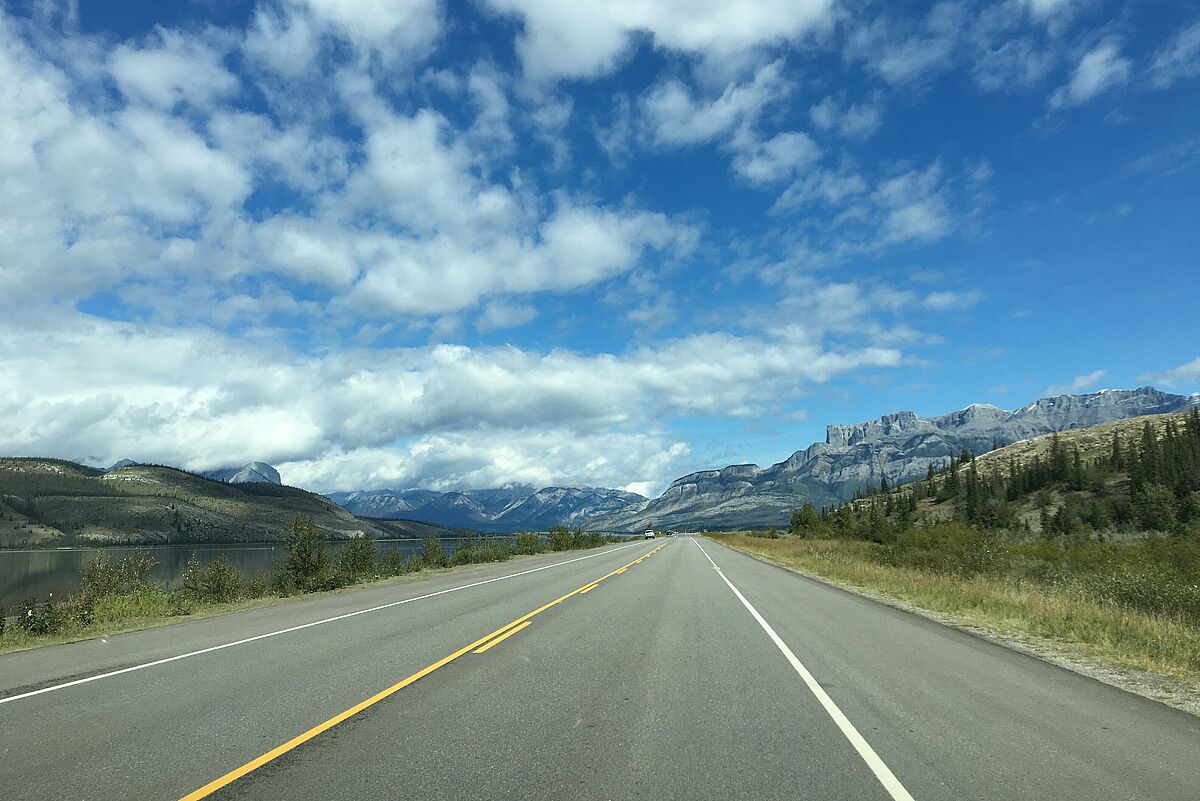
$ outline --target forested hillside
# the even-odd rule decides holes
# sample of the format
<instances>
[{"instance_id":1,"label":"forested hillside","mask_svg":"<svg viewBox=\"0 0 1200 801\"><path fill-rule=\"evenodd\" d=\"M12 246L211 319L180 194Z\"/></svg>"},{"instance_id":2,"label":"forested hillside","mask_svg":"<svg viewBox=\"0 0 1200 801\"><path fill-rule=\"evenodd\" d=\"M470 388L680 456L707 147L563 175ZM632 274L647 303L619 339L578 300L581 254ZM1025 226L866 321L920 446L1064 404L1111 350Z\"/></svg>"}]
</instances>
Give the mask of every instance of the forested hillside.
<instances>
[{"instance_id":1,"label":"forested hillside","mask_svg":"<svg viewBox=\"0 0 1200 801\"><path fill-rule=\"evenodd\" d=\"M899 488L870 486L852 502L819 511L809 504L793 513L791 530L796 534L843 536L882 541L900 529L956 520L982 530L1001 530L1053 539L1066 536L1127 537L1146 533L1193 534L1200 532L1200 409L1189 412L1130 420L1023 441L976 458L967 450L941 470L930 469L925 479Z\"/></svg>"}]
</instances>

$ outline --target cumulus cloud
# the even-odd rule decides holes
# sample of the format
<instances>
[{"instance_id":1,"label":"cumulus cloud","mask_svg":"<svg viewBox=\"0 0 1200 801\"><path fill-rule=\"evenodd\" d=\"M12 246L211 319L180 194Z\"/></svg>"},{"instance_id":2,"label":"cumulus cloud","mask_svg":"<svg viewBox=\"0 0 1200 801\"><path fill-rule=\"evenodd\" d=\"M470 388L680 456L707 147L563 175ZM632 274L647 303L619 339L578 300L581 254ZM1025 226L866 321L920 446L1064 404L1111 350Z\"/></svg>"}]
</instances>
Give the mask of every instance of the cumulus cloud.
<instances>
[{"instance_id":1,"label":"cumulus cloud","mask_svg":"<svg viewBox=\"0 0 1200 801\"><path fill-rule=\"evenodd\" d=\"M0 329L0 410L7 422L0 439L0 453L34 453L107 462L126 457L203 469L261 459L282 465L304 465L293 474L319 490L350 489L356 485L331 480L337 474L386 483L398 463L411 483L470 481L486 476L499 479L502 465L513 466L508 481L555 474L585 483L613 483L622 466L624 442L636 441L647 464L674 445L658 435L637 439L649 422L671 414L757 415L803 388L864 367L891 367L901 363L901 353L888 347L827 348L815 330L789 326L767 337L711 333L671 340L618 355L441 345L418 348L343 350L329 355L304 355L278 344L241 342L201 329L155 329L86 317L61 310L56 326L37 331L27 323ZM554 438L608 446L584 461L573 449L559 461L537 465ZM467 460L465 449L486 434L508 461L484 450ZM452 443L465 450L448 473L438 454ZM666 475L626 474L637 480L664 479ZM369 460L397 448L394 458Z\"/></svg>"},{"instance_id":2,"label":"cumulus cloud","mask_svg":"<svg viewBox=\"0 0 1200 801\"><path fill-rule=\"evenodd\" d=\"M728 84L719 96L710 100L696 97L691 89L680 80L668 80L653 87L641 100L644 123L648 128L652 142L659 145L692 145L717 141L738 129L752 124L770 103L783 99L794 88L791 82L783 76L784 62L775 61L758 69L749 82Z\"/></svg>"},{"instance_id":3,"label":"cumulus cloud","mask_svg":"<svg viewBox=\"0 0 1200 801\"><path fill-rule=\"evenodd\" d=\"M110 71L120 91L131 99L168 109L181 102L188 102L205 110L216 99L229 95L238 88L238 80L223 65L223 53L211 45L169 30L159 30L146 47L139 47L123 44L116 47L110 58Z\"/></svg>"},{"instance_id":4,"label":"cumulus cloud","mask_svg":"<svg viewBox=\"0 0 1200 801\"><path fill-rule=\"evenodd\" d=\"M1043 392L1044 396L1054 396L1066 394L1080 394L1094 389L1107 374L1108 370L1100 369L1077 377L1065 383L1052 385L1045 388Z\"/></svg>"},{"instance_id":5,"label":"cumulus cloud","mask_svg":"<svg viewBox=\"0 0 1200 801\"><path fill-rule=\"evenodd\" d=\"M321 51L325 40L335 40L338 45L348 44L362 56L377 55L392 65L427 54L441 32L440 9L436 0L269 0L256 6L246 37L245 49L249 55L279 74L295 77L306 71Z\"/></svg>"},{"instance_id":6,"label":"cumulus cloud","mask_svg":"<svg viewBox=\"0 0 1200 801\"><path fill-rule=\"evenodd\" d=\"M730 3L711 0L618 0L606 3L563 3L558 0L485 0L493 10L520 18L524 28L516 46L527 76L539 80L589 77L610 72L627 54L636 36L646 35L656 48L694 55L717 63L741 63L748 55L766 47L790 41L833 21L833 0L760 0L750 3Z\"/></svg>"},{"instance_id":7,"label":"cumulus cloud","mask_svg":"<svg viewBox=\"0 0 1200 801\"><path fill-rule=\"evenodd\" d=\"M732 156L731 166L735 174L749 184L763 186L790 180L821 158L821 148L803 131L782 131L772 134L764 134L758 130L757 122L769 105L785 98L794 88L792 82L783 76L784 62L775 61L758 69L751 80L743 83L728 83L718 97L710 99L701 97L682 81L672 80L655 85L641 100L642 122L652 143L659 146L685 146L716 143Z\"/></svg>"},{"instance_id":8,"label":"cumulus cloud","mask_svg":"<svg viewBox=\"0 0 1200 801\"><path fill-rule=\"evenodd\" d=\"M1195 387L1200 386L1200 356L1194 360L1162 372L1145 374L1138 377L1139 381L1164 384L1173 387Z\"/></svg>"},{"instance_id":9,"label":"cumulus cloud","mask_svg":"<svg viewBox=\"0 0 1200 801\"><path fill-rule=\"evenodd\" d=\"M1085 54L1078 63L1069 81L1049 97L1050 108L1057 109L1080 105L1089 101L1106 91L1125 82L1129 76L1132 62L1120 54L1120 44L1112 39L1106 39Z\"/></svg>"}]
</instances>

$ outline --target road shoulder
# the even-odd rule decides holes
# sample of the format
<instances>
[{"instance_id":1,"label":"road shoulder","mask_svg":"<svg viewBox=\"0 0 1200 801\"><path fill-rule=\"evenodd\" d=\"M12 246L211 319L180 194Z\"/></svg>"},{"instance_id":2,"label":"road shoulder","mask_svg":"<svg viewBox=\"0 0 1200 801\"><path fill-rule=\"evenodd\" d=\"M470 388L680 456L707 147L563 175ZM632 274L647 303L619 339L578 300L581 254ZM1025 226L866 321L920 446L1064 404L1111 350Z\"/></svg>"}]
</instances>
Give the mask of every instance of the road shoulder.
<instances>
[{"instance_id":1,"label":"road shoulder","mask_svg":"<svg viewBox=\"0 0 1200 801\"><path fill-rule=\"evenodd\" d=\"M910 601L871 588L845 583L706 537L706 541L726 547L743 555L809 580L909 613L1065 669L1124 691L1200 717L1200 688L1176 678L1155 673L1113 666L1094 656L1071 649L1068 644L1053 640L1005 630L999 626L985 625L954 615L924 608Z\"/></svg>"}]
</instances>

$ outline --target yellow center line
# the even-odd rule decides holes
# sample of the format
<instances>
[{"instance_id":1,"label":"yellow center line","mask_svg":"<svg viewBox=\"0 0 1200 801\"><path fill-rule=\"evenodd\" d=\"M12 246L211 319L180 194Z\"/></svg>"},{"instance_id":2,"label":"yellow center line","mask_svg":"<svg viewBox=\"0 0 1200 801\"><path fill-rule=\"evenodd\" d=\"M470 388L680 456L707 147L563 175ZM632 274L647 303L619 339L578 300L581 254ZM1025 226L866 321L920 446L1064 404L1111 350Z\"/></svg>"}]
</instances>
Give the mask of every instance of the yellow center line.
<instances>
[{"instance_id":1,"label":"yellow center line","mask_svg":"<svg viewBox=\"0 0 1200 801\"><path fill-rule=\"evenodd\" d=\"M527 620L519 625L511 628L500 636L496 637L474 651L475 654L481 654L515 634L531 624L532 621Z\"/></svg>"},{"instance_id":2,"label":"yellow center line","mask_svg":"<svg viewBox=\"0 0 1200 801\"><path fill-rule=\"evenodd\" d=\"M572 597L594 587L602 581L623 572L638 561L635 560L536 609L398 682L363 701L313 727L271 750L182 797L179 801L199 801L334 727L477 648L479 654L525 627L534 616ZM653 550L650 555L664 546L660 545Z\"/></svg>"},{"instance_id":3,"label":"yellow center line","mask_svg":"<svg viewBox=\"0 0 1200 801\"><path fill-rule=\"evenodd\" d=\"M593 589L595 589L598 584L594 583L580 590L580 595L585 594Z\"/></svg>"}]
</instances>

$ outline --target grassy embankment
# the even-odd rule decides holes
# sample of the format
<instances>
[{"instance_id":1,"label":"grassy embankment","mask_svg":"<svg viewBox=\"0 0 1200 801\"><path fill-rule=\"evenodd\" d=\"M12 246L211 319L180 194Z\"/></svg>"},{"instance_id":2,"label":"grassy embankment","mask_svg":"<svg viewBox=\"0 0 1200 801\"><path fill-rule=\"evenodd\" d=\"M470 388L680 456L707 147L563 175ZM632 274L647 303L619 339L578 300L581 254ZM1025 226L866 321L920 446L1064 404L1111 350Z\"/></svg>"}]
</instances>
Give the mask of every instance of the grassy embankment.
<instances>
[{"instance_id":1,"label":"grassy embankment","mask_svg":"<svg viewBox=\"0 0 1200 801\"><path fill-rule=\"evenodd\" d=\"M289 556L277 563L275 572L246 578L223 556L203 566L193 558L185 571L183 588L170 591L146 578L155 562L144 552L134 552L114 561L100 555L84 571L79 591L64 598L28 599L14 619L0 618L0 653L103 636L280 603L303 594L334 591L359 584L391 581L424 571L450 569L465 565L504 561L522 555L596 547L614 541L612 537L555 526L545 540L533 531L505 539L466 539L449 555L439 539L431 536L422 541L422 551L405 558L398 552L379 553L374 540L363 536L351 540L332 558L326 534L303 515L290 522L283 543Z\"/></svg>"}]
</instances>

